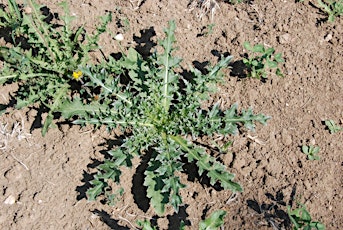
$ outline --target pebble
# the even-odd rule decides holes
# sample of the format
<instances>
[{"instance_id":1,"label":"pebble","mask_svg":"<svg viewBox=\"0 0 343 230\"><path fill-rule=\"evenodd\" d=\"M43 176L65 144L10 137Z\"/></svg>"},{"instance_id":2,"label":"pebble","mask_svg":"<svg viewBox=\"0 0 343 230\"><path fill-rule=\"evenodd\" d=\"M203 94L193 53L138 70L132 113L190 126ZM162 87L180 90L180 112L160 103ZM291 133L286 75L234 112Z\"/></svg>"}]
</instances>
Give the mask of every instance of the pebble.
<instances>
[{"instance_id":1,"label":"pebble","mask_svg":"<svg viewBox=\"0 0 343 230\"><path fill-rule=\"evenodd\" d=\"M331 33L327 34L324 38L324 41L329 42L333 37Z\"/></svg>"},{"instance_id":2,"label":"pebble","mask_svg":"<svg viewBox=\"0 0 343 230\"><path fill-rule=\"evenodd\" d=\"M13 195L9 195L4 202L4 204L11 205L13 205L15 202L15 197Z\"/></svg>"},{"instance_id":3,"label":"pebble","mask_svg":"<svg viewBox=\"0 0 343 230\"><path fill-rule=\"evenodd\" d=\"M278 39L280 44L286 44L290 42L291 40L291 35L287 33L285 34L284 34L278 37L280 38Z\"/></svg>"}]
</instances>

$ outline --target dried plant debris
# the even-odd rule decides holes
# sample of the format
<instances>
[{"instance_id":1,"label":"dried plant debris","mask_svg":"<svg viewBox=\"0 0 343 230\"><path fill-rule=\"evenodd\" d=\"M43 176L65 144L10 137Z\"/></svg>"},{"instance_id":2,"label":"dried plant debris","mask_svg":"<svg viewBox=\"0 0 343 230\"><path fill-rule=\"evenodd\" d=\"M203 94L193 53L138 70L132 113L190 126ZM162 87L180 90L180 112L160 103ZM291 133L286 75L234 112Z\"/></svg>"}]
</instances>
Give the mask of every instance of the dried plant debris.
<instances>
[{"instance_id":1,"label":"dried plant debris","mask_svg":"<svg viewBox=\"0 0 343 230\"><path fill-rule=\"evenodd\" d=\"M145 0L130 0L130 2L132 5L133 10L138 10L140 6L141 6L144 1Z\"/></svg>"},{"instance_id":2,"label":"dried plant debris","mask_svg":"<svg viewBox=\"0 0 343 230\"><path fill-rule=\"evenodd\" d=\"M215 13L217 9L220 9L220 7L216 0L192 0L189 4L188 9L189 7L189 11L197 10L197 16L200 20L203 16L210 14L211 14L211 20L213 20L214 16Z\"/></svg>"},{"instance_id":3,"label":"dried plant debris","mask_svg":"<svg viewBox=\"0 0 343 230\"><path fill-rule=\"evenodd\" d=\"M15 122L11 128L9 130L8 123L2 124L4 123L0 123L0 150L6 150L8 146L9 142L10 142L14 139L16 139L19 141L24 140L22 139L27 139L31 134L25 132L24 127L24 122L23 120L20 122Z\"/></svg>"}]
</instances>

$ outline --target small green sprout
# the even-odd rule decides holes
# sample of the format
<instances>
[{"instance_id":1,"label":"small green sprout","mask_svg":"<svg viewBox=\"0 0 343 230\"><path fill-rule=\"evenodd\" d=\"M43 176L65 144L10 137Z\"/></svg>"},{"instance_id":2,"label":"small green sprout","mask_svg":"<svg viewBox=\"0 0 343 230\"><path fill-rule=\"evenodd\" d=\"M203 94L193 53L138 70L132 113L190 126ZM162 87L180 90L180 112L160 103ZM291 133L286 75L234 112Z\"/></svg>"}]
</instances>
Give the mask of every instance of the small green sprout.
<instances>
[{"instance_id":1,"label":"small green sprout","mask_svg":"<svg viewBox=\"0 0 343 230\"><path fill-rule=\"evenodd\" d=\"M288 215L291 221L294 226L293 229L296 230L300 229L307 230L315 229L318 230L325 230L325 225L317 221L312 221L311 215L310 214L306 209L305 205L300 203L298 203L298 208L294 209L296 210L291 210L291 209L288 205L287 209L288 211Z\"/></svg>"},{"instance_id":2,"label":"small green sprout","mask_svg":"<svg viewBox=\"0 0 343 230\"><path fill-rule=\"evenodd\" d=\"M336 124L335 123L333 120L325 120L325 124L328 128L331 134L341 131L343 131L343 128L339 126Z\"/></svg>"},{"instance_id":3,"label":"small green sprout","mask_svg":"<svg viewBox=\"0 0 343 230\"><path fill-rule=\"evenodd\" d=\"M275 49L273 48L265 48L264 45L260 44L253 46L248 42L244 42L243 47L244 45L244 48L251 52L255 54L253 57L245 58L243 59L243 63L245 64L248 69L248 71L247 76L250 77L259 79L263 78L263 79L267 78L267 73L266 68L272 69L276 69L276 75L280 76L284 76L283 75L281 71L278 67L278 64L284 62L284 60L281 53L278 53L274 55Z\"/></svg>"},{"instance_id":4,"label":"small green sprout","mask_svg":"<svg viewBox=\"0 0 343 230\"><path fill-rule=\"evenodd\" d=\"M334 1L332 0L326 0L324 1L318 0L318 3L321 8L328 14L328 21L330 22L334 22L335 18L336 17L342 15L343 15L343 0Z\"/></svg>"},{"instance_id":5,"label":"small green sprout","mask_svg":"<svg viewBox=\"0 0 343 230\"><path fill-rule=\"evenodd\" d=\"M212 23L208 25L207 24L206 30L204 34L206 35L204 36L208 36L213 33L213 28L216 26L214 25L216 24Z\"/></svg>"},{"instance_id":6,"label":"small green sprout","mask_svg":"<svg viewBox=\"0 0 343 230\"><path fill-rule=\"evenodd\" d=\"M320 147L310 146L303 145L302 148L302 152L307 155L309 160L318 160L321 158L317 155L320 149Z\"/></svg>"}]
</instances>

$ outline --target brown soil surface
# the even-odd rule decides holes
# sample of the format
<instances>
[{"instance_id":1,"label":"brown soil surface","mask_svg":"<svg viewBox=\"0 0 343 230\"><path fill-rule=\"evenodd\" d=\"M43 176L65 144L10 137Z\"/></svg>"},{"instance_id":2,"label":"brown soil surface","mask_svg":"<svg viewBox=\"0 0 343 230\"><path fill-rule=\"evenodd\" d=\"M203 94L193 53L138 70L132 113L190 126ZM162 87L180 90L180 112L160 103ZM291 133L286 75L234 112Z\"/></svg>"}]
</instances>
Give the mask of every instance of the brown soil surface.
<instances>
[{"instance_id":1,"label":"brown soil surface","mask_svg":"<svg viewBox=\"0 0 343 230\"><path fill-rule=\"evenodd\" d=\"M104 158L102 152L108 149L112 137L103 130L91 131L91 127L82 128L61 124L57 129L50 129L45 138L41 137L40 128L34 123L37 110L33 108L17 111L10 109L0 117L0 124L8 124L9 131L17 121L24 125L22 130L7 137L7 148L0 151L0 229L135 229L137 220L147 218L158 224L161 229L176 229L182 219L189 229L198 229L198 222L215 210L222 209L228 211L223 229L270 229L286 220L287 206L298 200L306 205L313 219L324 223L327 229L343 229L343 223L343 131L331 135L322 121L330 119L343 126L343 18L336 18L335 23L328 23L314 1L299 3L288 0L257 0L250 4L229 4L221 1L213 18L206 16L199 20L196 11L189 12L186 1L168 0L146 0L137 11L132 10L130 1L114 0L69 0L71 12L77 16L77 24L85 24L87 30L92 31L99 17L109 11L113 12L113 21L108 28L113 34L120 33L124 35L123 47L135 46L142 54L147 55L154 50L158 39L162 37L169 20L174 19L177 25L176 34L178 50L175 55L183 58L185 68L192 64L203 65L208 61L215 63L218 59L215 53L228 53L234 56L233 69L224 71L227 76L213 97L213 102L220 100L223 109L236 102L243 108L253 107L255 112L266 114L272 117L267 126L258 125L255 133L242 131L238 136L227 137L234 142L222 160L236 176L235 180L244 187L244 192L237 195L236 199L230 199L231 192L216 189L186 175L181 178L188 185L182 192L185 206L177 213L167 210L165 217L157 217L145 197L141 175L143 166L138 160L132 169L124 172L123 186L126 192L113 208L98 202L88 202L84 195L96 163ZM282 67L284 79L270 74L265 83L255 79L244 79L234 76L244 53L243 44L244 40L254 44L261 43L282 53L285 61ZM302 144L320 146L320 161L309 161L300 148ZM100 43L105 54L116 53L121 50L113 39L103 36ZM7 104L11 95L16 89L15 85L0 86L0 104ZM39 0L53 12L62 13L57 0ZM205 29L211 24L215 24L212 31ZM31 127L38 127L29 132ZM282 229L288 224L284 222Z\"/></svg>"}]
</instances>

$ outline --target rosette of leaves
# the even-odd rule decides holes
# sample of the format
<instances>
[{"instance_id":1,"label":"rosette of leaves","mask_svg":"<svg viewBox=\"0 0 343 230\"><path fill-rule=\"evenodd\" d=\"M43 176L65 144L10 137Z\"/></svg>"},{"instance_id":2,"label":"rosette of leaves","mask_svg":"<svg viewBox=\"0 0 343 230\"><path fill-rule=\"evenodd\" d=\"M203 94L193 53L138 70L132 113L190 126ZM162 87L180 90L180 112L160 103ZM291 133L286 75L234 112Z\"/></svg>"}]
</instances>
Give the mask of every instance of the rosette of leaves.
<instances>
[{"instance_id":1,"label":"rosette of leaves","mask_svg":"<svg viewBox=\"0 0 343 230\"><path fill-rule=\"evenodd\" d=\"M275 49L271 47L267 48L263 45L262 44L258 44L253 46L248 42L244 42L243 47L254 54L251 57L243 58L243 63L246 65L247 69L247 76L250 77L260 79L266 79L268 74L267 69L276 69L274 73L278 76L283 76L282 71L278 68L278 64L284 62L284 60L281 53L278 53L274 55L275 51Z\"/></svg>"},{"instance_id":2,"label":"rosette of leaves","mask_svg":"<svg viewBox=\"0 0 343 230\"><path fill-rule=\"evenodd\" d=\"M244 125L247 129L254 130L254 122L265 124L269 117L260 114L256 115L249 109L238 112L236 104L226 110L220 110L218 103L206 109L201 108L202 102L209 98L209 93L222 78L220 71L223 67L227 67L232 57L224 57L205 74L194 68L190 70L192 77L184 77L175 71L179 66L181 59L172 56L173 49L175 24L172 20L165 32L166 37L158 43L164 48L164 53L156 53L150 56L145 60L132 48L128 48L128 53L119 60L110 59L102 70L86 67L81 69L84 75L85 87L92 92L98 91L98 100L87 101L75 98L61 108L62 114L66 119L77 115L79 119L74 121L75 124L85 124L104 125L111 129L120 128L127 133L126 137L118 148L109 151L110 158L105 159L104 163L98 166L98 172L90 183L92 186L87 192L89 200L94 200L107 189L110 180L120 183L122 167L132 167L132 158L137 157L149 156L148 167L144 173L145 177L144 182L150 203L159 215L163 215L167 204L172 205L177 213L182 201L179 190L186 186L180 181L179 172L183 172L184 162L195 163L200 175L206 174L210 179L211 185L219 184L222 188L238 192L242 191L242 187L238 183L233 181L234 175L227 171L227 167L208 153L204 147L196 144L194 140L199 137L204 136L237 134L239 125Z\"/></svg>"},{"instance_id":3,"label":"rosette of leaves","mask_svg":"<svg viewBox=\"0 0 343 230\"><path fill-rule=\"evenodd\" d=\"M80 87L80 84L73 78L72 74L76 71L79 65L85 65L90 59L89 53L99 48L97 43L99 39L99 35L106 31L106 26L111 20L111 14L102 17L102 22L92 35L86 35L83 26L73 30L71 24L75 17L71 15L66 1L59 4L64 8L64 15L59 16L62 22L62 25L51 24L48 19L52 17L51 13L47 15L43 11L47 12L47 8L34 2L33 0L26 0L24 5L18 5L14 0L8 0L8 8L0 10L0 29L8 30L10 35L8 45L0 47L0 60L3 61L3 67L0 71L0 84L18 82L19 88L16 97L16 108L19 109L37 103L42 109L49 112L43 126L42 133L44 135L53 121L54 113L58 111L58 107L65 102L70 95L72 90L72 85Z\"/></svg>"}]
</instances>

